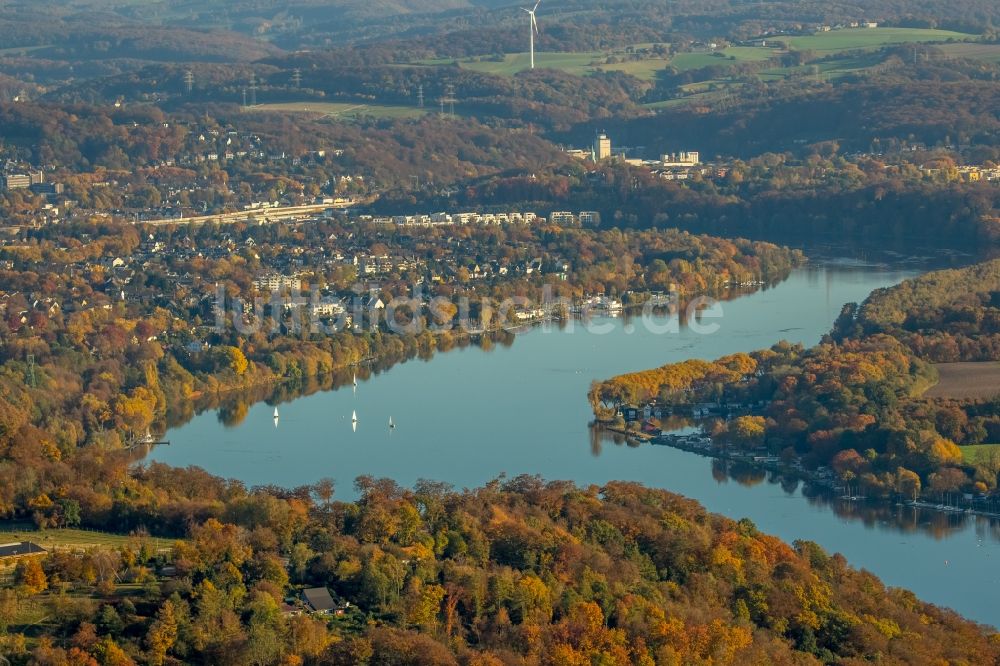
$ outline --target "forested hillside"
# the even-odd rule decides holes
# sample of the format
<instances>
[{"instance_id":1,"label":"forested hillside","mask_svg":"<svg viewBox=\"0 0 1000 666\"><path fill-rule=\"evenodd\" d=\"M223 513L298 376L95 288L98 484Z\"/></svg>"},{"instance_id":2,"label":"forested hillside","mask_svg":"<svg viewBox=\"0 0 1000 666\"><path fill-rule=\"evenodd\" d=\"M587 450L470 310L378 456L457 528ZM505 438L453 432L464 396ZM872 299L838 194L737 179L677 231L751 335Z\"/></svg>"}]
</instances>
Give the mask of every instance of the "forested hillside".
<instances>
[{"instance_id":1,"label":"forested hillside","mask_svg":"<svg viewBox=\"0 0 1000 666\"><path fill-rule=\"evenodd\" d=\"M531 134L501 131L469 119L427 119L411 122L372 119L358 123L331 123L318 116L300 116L293 119L278 113L241 114L235 107L216 108L210 124L216 133L238 125L244 135L252 134L263 149L277 153L286 152L297 157L316 151L342 151L337 158L337 169L351 170L384 185L410 183L412 175L442 185L495 173L555 168L569 163L569 158L553 145ZM198 135L191 135L190 126L201 119L194 113L167 114L152 106L144 105L120 109L89 105L0 104L0 121L4 128L0 146L22 157L58 169L85 170L89 168L128 169L144 166L161 166L164 161L204 143ZM273 176L289 175L284 167Z\"/></svg>"},{"instance_id":2,"label":"forested hillside","mask_svg":"<svg viewBox=\"0 0 1000 666\"><path fill-rule=\"evenodd\" d=\"M903 141L916 142L932 145L951 142L993 145L1000 143L1000 92L993 80L923 81L876 80L856 84L796 89L779 87L760 92L760 96L742 95L740 100L709 114L698 108L683 107L663 110L657 115L608 126L625 143L643 145L699 145L706 154L750 156L767 151L792 151L799 145L835 140L849 150L882 152Z\"/></svg>"},{"instance_id":3,"label":"forested hillside","mask_svg":"<svg viewBox=\"0 0 1000 666\"><path fill-rule=\"evenodd\" d=\"M1000 459L995 456L966 461L960 446L995 441L1000 432L1000 407L995 387L977 399L957 400L924 397L938 379L938 372L930 362L999 361L997 293L1000 288L1000 261L996 260L962 269L934 272L876 292L861 305L846 304L828 339L809 349L783 343L751 354L726 357L713 362L691 361L624 375L593 384L589 397L597 417L610 421L620 406L653 402L682 409L699 400L758 407L734 420L705 423L721 447L734 445L747 450L766 450L789 464L796 462L803 468L831 467L843 484L857 483L866 494L914 500L922 494L933 499L959 492L980 497L995 496L1000 480Z\"/></svg>"},{"instance_id":4,"label":"forested hillside","mask_svg":"<svg viewBox=\"0 0 1000 666\"><path fill-rule=\"evenodd\" d=\"M64 555L19 568L15 605L63 605L52 633L67 637L8 652L16 663L259 663L447 665L648 664L996 663L1000 651L993 633L894 589L807 541L789 545L759 532L750 521L733 522L671 493L622 483L586 488L523 477L460 493L427 481L405 491L389 481L363 478L356 481L357 503L332 502L330 482L288 491L248 491L196 473L153 467L135 481L157 488L156 492L209 504L217 516L193 527L188 539L173 548L174 575L158 584L147 582L145 596L133 600L120 595L114 574L150 576L158 561L139 540L109 557ZM281 603L289 584L329 587L339 609L334 617L282 614ZM64 585L76 590L72 602L40 591ZM5 620L15 635L24 628L15 615Z\"/></svg>"},{"instance_id":5,"label":"forested hillside","mask_svg":"<svg viewBox=\"0 0 1000 666\"><path fill-rule=\"evenodd\" d=\"M852 307L839 319L834 331L836 337L854 336L877 333L887 333L901 340L922 358L937 362L988 361L1000 359L1000 260L995 260L964 269L933 272L895 287L876 291L858 308Z\"/></svg>"}]
</instances>

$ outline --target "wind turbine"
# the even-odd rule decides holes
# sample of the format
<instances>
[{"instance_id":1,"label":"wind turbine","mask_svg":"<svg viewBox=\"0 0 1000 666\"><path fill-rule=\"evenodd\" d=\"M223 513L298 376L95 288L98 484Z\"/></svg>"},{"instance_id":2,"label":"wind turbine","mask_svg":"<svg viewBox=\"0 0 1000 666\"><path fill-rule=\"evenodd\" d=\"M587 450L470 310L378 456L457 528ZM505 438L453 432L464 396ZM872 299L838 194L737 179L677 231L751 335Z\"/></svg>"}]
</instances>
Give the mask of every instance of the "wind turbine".
<instances>
[{"instance_id":1,"label":"wind turbine","mask_svg":"<svg viewBox=\"0 0 1000 666\"><path fill-rule=\"evenodd\" d=\"M535 66L534 38L536 33L538 33L538 28L536 18L536 11L541 1L542 0L538 0L532 9L521 8L522 10L529 14L530 19L529 23L530 51L530 68L534 70Z\"/></svg>"}]
</instances>

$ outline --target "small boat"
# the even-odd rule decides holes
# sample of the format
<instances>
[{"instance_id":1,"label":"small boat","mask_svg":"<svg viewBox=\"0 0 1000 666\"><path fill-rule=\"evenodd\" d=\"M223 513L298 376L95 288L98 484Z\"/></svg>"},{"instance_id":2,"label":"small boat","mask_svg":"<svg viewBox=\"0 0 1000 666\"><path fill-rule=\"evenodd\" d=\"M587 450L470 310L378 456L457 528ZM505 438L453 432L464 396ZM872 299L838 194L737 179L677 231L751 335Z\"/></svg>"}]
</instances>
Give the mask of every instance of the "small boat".
<instances>
[{"instance_id":1,"label":"small boat","mask_svg":"<svg viewBox=\"0 0 1000 666\"><path fill-rule=\"evenodd\" d=\"M279 411L277 407L276 406L274 410L273 417L274 419L278 419L279 417Z\"/></svg>"},{"instance_id":2,"label":"small boat","mask_svg":"<svg viewBox=\"0 0 1000 666\"><path fill-rule=\"evenodd\" d=\"M356 374L356 372L353 376L353 378L352 383L354 388L356 389L358 385Z\"/></svg>"},{"instance_id":3,"label":"small boat","mask_svg":"<svg viewBox=\"0 0 1000 666\"><path fill-rule=\"evenodd\" d=\"M394 429L395 427L395 425L391 416L389 418L389 424L388 424L390 429Z\"/></svg>"},{"instance_id":4,"label":"small boat","mask_svg":"<svg viewBox=\"0 0 1000 666\"><path fill-rule=\"evenodd\" d=\"M357 417L356 410L352 412L352 432L356 432L357 428L358 418Z\"/></svg>"}]
</instances>

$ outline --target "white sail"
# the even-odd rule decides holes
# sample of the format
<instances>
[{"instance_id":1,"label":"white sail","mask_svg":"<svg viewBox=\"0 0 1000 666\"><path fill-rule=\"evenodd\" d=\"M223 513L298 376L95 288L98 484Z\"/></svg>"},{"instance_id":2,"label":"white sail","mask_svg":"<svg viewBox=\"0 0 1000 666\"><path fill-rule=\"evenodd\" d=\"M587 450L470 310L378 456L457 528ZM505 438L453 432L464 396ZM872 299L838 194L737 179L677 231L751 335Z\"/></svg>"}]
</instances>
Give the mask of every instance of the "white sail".
<instances>
[{"instance_id":1,"label":"white sail","mask_svg":"<svg viewBox=\"0 0 1000 666\"><path fill-rule=\"evenodd\" d=\"M358 421L356 411L355 409L352 413L352 422L356 422Z\"/></svg>"},{"instance_id":2,"label":"white sail","mask_svg":"<svg viewBox=\"0 0 1000 666\"><path fill-rule=\"evenodd\" d=\"M394 428L395 426L392 418L390 415L389 419L389 423L388 424L390 429Z\"/></svg>"},{"instance_id":3,"label":"white sail","mask_svg":"<svg viewBox=\"0 0 1000 666\"><path fill-rule=\"evenodd\" d=\"M276 419L280 418L279 417L279 412L277 407L275 407L273 417Z\"/></svg>"}]
</instances>

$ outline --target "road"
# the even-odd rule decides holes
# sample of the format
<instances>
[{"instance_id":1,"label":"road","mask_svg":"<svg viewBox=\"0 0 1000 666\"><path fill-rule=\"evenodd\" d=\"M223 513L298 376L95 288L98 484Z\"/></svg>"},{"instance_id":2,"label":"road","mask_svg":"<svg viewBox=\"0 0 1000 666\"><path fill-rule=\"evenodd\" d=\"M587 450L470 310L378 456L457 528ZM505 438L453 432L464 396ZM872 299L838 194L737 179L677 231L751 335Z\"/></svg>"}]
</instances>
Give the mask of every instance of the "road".
<instances>
[{"instance_id":1,"label":"road","mask_svg":"<svg viewBox=\"0 0 1000 666\"><path fill-rule=\"evenodd\" d=\"M209 215L151 220L140 220L133 223L137 225L161 226L174 225L187 225L213 222L222 224L248 220L252 218L269 222L280 220L312 215L323 212L329 209L344 208L349 206L328 204L309 205L247 210Z\"/></svg>"}]
</instances>

